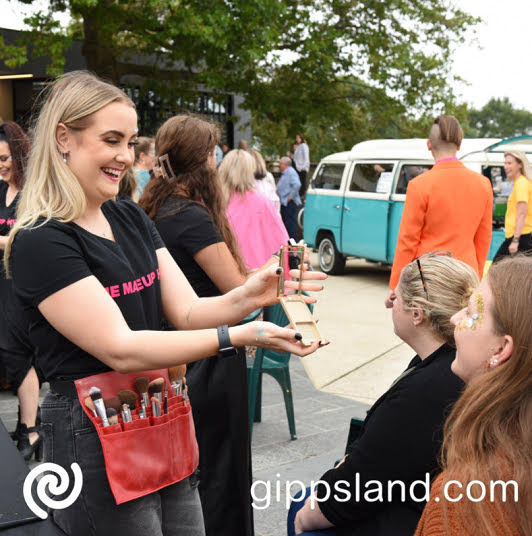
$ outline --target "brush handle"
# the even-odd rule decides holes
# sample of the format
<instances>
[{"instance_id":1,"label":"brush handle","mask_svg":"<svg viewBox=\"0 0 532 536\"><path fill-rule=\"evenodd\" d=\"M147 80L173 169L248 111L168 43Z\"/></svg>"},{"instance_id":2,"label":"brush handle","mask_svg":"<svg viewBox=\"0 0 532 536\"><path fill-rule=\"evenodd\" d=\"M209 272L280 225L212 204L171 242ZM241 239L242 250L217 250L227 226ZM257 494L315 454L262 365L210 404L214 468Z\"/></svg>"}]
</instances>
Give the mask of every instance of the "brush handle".
<instances>
[{"instance_id":1,"label":"brush handle","mask_svg":"<svg viewBox=\"0 0 532 536\"><path fill-rule=\"evenodd\" d=\"M131 411L128 409L123 409L121 413L123 421L124 422L131 422L132 420Z\"/></svg>"},{"instance_id":2,"label":"brush handle","mask_svg":"<svg viewBox=\"0 0 532 536\"><path fill-rule=\"evenodd\" d=\"M146 393L140 393L141 397L141 402L144 406L149 407L150 403L149 395L148 392L144 392Z\"/></svg>"},{"instance_id":3,"label":"brush handle","mask_svg":"<svg viewBox=\"0 0 532 536\"><path fill-rule=\"evenodd\" d=\"M161 410L160 405L158 402L154 401L152 401L152 415L155 417L157 417L161 416Z\"/></svg>"},{"instance_id":4,"label":"brush handle","mask_svg":"<svg viewBox=\"0 0 532 536\"><path fill-rule=\"evenodd\" d=\"M177 380L171 383L172 389L173 389L176 396L181 395L183 390L183 384L181 380Z\"/></svg>"},{"instance_id":5,"label":"brush handle","mask_svg":"<svg viewBox=\"0 0 532 536\"><path fill-rule=\"evenodd\" d=\"M97 412L102 421L102 423L104 427L109 426L109 424L106 413L106 410L103 399L99 398L100 399L93 400Z\"/></svg>"}]
</instances>

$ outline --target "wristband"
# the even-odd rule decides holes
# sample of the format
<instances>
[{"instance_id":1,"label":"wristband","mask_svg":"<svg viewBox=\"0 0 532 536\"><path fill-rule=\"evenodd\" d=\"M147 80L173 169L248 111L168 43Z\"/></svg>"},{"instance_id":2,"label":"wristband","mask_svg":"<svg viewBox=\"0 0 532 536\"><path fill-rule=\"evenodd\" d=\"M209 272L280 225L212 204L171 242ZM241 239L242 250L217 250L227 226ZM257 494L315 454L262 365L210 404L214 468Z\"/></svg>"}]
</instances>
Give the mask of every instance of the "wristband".
<instances>
[{"instance_id":1,"label":"wristband","mask_svg":"<svg viewBox=\"0 0 532 536\"><path fill-rule=\"evenodd\" d=\"M222 358L228 357L232 357L237 355L237 351L232 345L229 335L228 331L229 327L228 325L222 325L217 328L217 332L218 336L219 344L218 356Z\"/></svg>"},{"instance_id":2,"label":"wristband","mask_svg":"<svg viewBox=\"0 0 532 536\"><path fill-rule=\"evenodd\" d=\"M520 237L516 237L514 236L512 240L512 242L517 243L519 243L520 239Z\"/></svg>"}]
</instances>

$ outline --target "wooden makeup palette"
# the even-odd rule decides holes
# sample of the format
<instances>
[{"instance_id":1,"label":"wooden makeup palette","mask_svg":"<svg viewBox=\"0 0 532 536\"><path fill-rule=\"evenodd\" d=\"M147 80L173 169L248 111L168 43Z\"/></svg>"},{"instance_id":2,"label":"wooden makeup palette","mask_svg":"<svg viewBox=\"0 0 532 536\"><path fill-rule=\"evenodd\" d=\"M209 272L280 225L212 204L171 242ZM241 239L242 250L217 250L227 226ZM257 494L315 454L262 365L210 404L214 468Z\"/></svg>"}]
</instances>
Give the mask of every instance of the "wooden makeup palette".
<instances>
[{"instance_id":1,"label":"wooden makeup palette","mask_svg":"<svg viewBox=\"0 0 532 536\"><path fill-rule=\"evenodd\" d=\"M301 342L307 346L318 340L322 342L323 338L315 322L312 314L302 295L301 285L302 280L305 250L305 246L282 246L280 253L280 265L283 269L283 275L279 281L278 294L279 300L289 320L291 327L300 333L303 338ZM286 285L286 281L292 281L290 274L290 270L299 269L299 277L295 279L293 285Z\"/></svg>"}]
</instances>

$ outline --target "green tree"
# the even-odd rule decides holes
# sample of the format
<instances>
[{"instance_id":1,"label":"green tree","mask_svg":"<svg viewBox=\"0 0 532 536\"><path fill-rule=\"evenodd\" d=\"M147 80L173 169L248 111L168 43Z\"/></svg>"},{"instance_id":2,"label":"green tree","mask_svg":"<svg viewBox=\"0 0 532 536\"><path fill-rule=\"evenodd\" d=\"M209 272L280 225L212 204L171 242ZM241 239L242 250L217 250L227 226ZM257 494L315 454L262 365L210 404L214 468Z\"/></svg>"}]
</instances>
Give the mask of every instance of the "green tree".
<instances>
[{"instance_id":1,"label":"green tree","mask_svg":"<svg viewBox=\"0 0 532 536\"><path fill-rule=\"evenodd\" d=\"M33 54L50 56L49 73L56 74L64 68L63 52L73 38L83 39L83 53L89 69L117 83L132 75L138 75L135 82L163 93L169 100L203 86L221 95L230 91L244 95L244 106L252 111L256 134L273 147L273 131L283 132L291 139L295 131L309 129L330 142L347 137L348 130L355 128L362 134L388 130L391 117L409 116L414 109L420 114L453 104L453 97L449 84L450 55L455 45L463 41L465 30L478 20L442 0L288 0L50 0L48 9L39 11L26 21L33 28L19 48L0 46L0 57L8 58L12 65L22 65L29 44L35 46ZM59 12L68 12L73 20L68 28L61 28L54 16ZM33 0L20 0L25 4L34 4Z\"/></svg>"},{"instance_id":2,"label":"green tree","mask_svg":"<svg viewBox=\"0 0 532 536\"><path fill-rule=\"evenodd\" d=\"M501 99L497 98L493 98L484 106L479 110L472 109L468 111L468 118L472 135L480 137L496 137L505 138L528 134L532 134L532 113L526 110L515 108L506 96Z\"/></svg>"}]
</instances>

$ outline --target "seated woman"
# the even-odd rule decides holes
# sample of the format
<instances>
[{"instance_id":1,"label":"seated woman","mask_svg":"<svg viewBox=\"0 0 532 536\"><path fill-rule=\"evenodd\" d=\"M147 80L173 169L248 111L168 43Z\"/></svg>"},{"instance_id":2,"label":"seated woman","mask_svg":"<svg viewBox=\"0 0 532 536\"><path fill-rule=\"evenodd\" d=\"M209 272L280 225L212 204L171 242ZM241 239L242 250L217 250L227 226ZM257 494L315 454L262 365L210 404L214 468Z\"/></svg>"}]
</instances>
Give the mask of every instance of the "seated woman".
<instances>
[{"instance_id":1,"label":"seated woman","mask_svg":"<svg viewBox=\"0 0 532 536\"><path fill-rule=\"evenodd\" d=\"M307 498L305 504L293 502L288 521L288 535L294 535L294 510L301 508L295 518L295 534L382 535L413 535L425 504L408 493L413 482L418 480L427 481L438 469L438 455L441 447L443 423L450 407L460 396L464 383L450 371L455 355L451 317L464 307L478 281L474 270L461 261L445 256L428 254L408 264L403 270L395 294L392 315L395 333L417 353L406 369L369 411L358 438L348 448L346 456L338 466L326 472L313 492L315 496ZM428 482L425 491L414 487L414 495L424 497L428 492ZM382 488L383 500L378 500L378 486ZM347 490L348 500L344 491L336 492L338 488ZM334 526L334 530L316 531ZM390 487L391 481L401 481ZM401 486L407 491L402 496Z\"/></svg>"},{"instance_id":2,"label":"seated woman","mask_svg":"<svg viewBox=\"0 0 532 536\"><path fill-rule=\"evenodd\" d=\"M518 256L494 264L470 300L468 306L453 317L457 350L451 369L466 382L466 389L451 413L444 429L443 462L444 471L434 482L429 499L415 536L532 535L532 482L530 476L532 464L532 333L530 326L530 305L532 301L532 257ZM486 493L484 500L478 500L484 489Z\"/></svg>"},{"instance_id":3,"label":"seated woman","mask_svg":"<svg viewBox=\"0 0 532 536\"><path fill-rule=\"evenodd\" d=\"M227 205L226 213L236 238L247 269L255 269L261 267L282 245L287 244L289 237L283 222L272 201L256 188L255 179L255 162L249 151L235 150L227 154L218 170Z\"/></svg>"}]
</instances>

